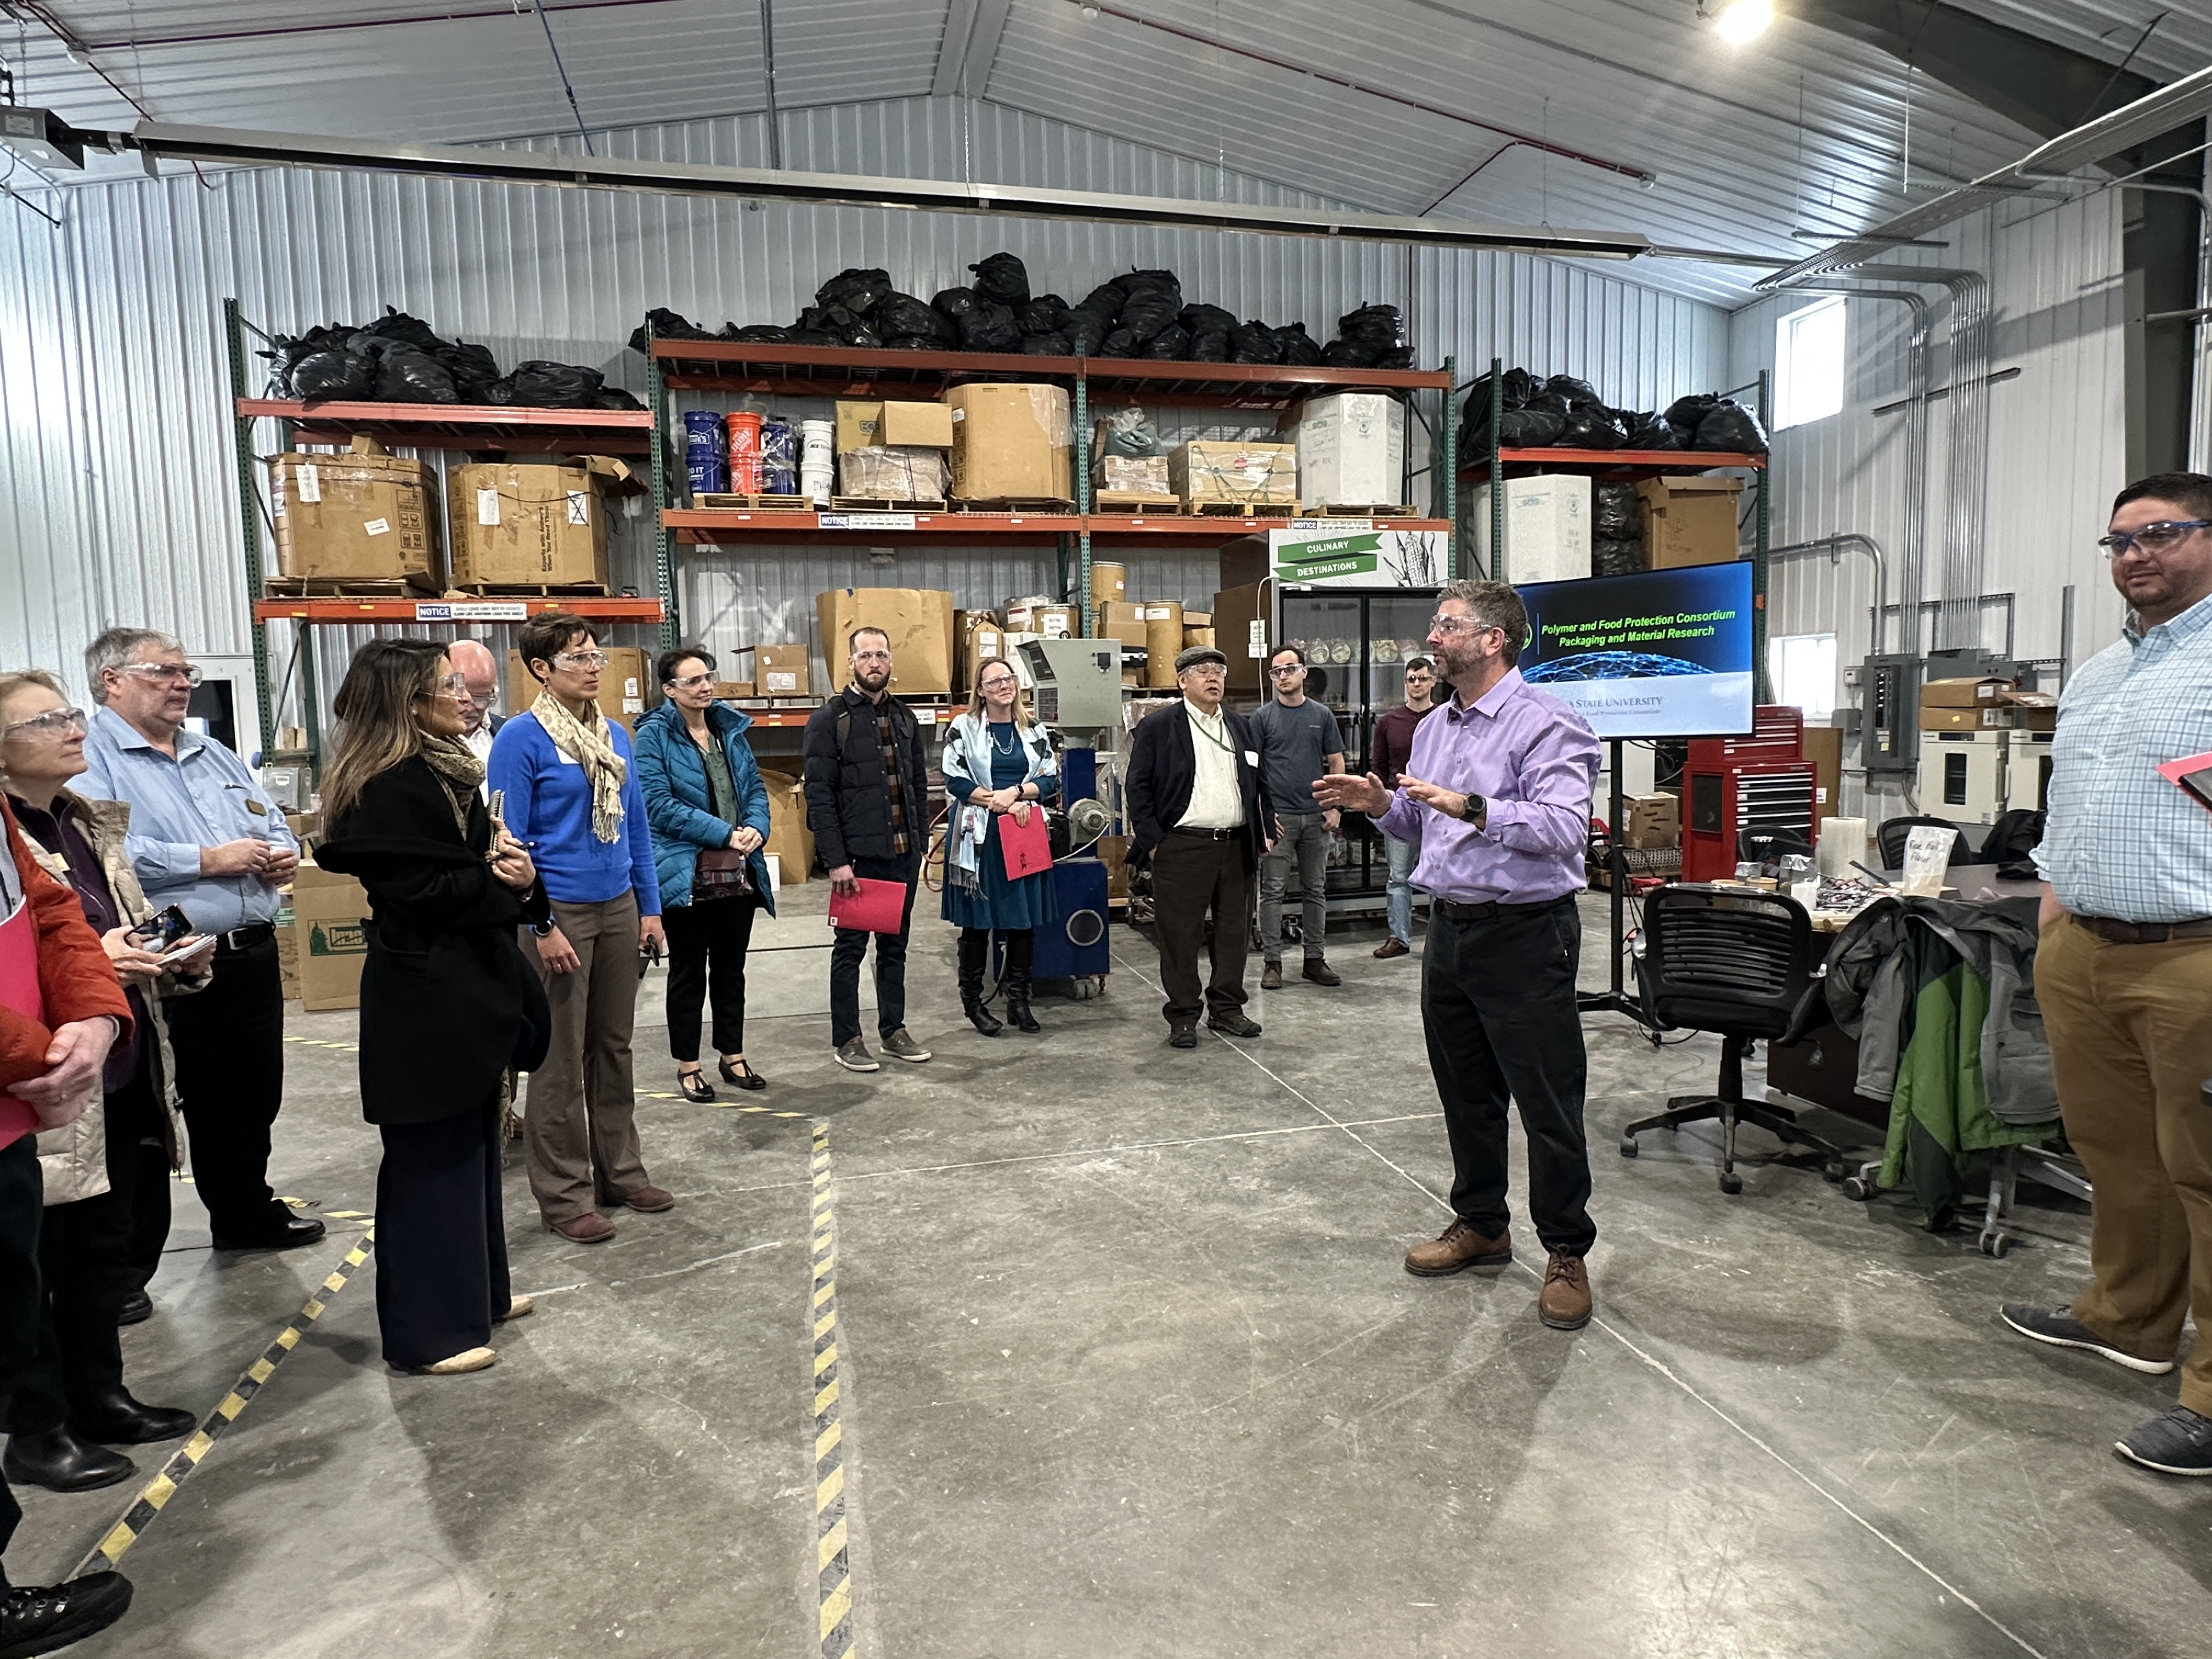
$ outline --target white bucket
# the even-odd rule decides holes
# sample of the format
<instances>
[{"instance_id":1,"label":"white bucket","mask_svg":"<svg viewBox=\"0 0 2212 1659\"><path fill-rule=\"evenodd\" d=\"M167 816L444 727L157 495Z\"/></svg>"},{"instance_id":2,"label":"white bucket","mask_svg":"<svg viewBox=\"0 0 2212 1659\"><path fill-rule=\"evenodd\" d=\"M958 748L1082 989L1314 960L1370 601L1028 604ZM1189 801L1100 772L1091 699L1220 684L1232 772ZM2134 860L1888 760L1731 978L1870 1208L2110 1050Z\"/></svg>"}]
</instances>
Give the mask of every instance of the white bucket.
<instances>
[{"instance_id":1,"label":"white bucket","mask_svg":"<svg viewBox=\"0 0 2212 1659\"><path fill-rule=\"evenodd\" d=\"M798 422L799 442L799 493L811 498L817 507L828 506L834 484L835 422L830 420L806 420Z\"/></svg>"}]
</instances>

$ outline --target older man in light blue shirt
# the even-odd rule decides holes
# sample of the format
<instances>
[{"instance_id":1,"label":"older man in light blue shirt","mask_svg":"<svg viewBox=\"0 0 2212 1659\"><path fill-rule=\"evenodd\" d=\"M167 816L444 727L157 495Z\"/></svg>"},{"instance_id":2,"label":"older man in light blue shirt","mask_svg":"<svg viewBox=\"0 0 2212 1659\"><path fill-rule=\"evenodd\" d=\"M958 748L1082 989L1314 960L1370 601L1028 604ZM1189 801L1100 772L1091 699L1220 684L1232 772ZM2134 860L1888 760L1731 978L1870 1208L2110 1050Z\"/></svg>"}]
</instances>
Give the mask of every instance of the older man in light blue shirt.
<instances>
[{"instance_id":1,"label":"older man in light blue shirt","mask_svg":"<svg viewBox=\"0 0 2212 1659\"><path fill-rule=\"evenodd\" d=\"M126 848L149 900L181 908L197 933L218 935L211 984L204 993L175 1002L168 1021L179 1100L188 1128L194 1180L219 1249L281 1248L319 1239L324 1224L297 1217L275 1197L267 1180L271 1132L283 1095L283 986L273 922L300 855L296 837L241 761L217 739L184 729L191 690L201 677L176 639L154 630L111 629L87 648L88 682L99 708L86 738L84 793L129 802L132 813Z\"/></svg>"}]
</instances>

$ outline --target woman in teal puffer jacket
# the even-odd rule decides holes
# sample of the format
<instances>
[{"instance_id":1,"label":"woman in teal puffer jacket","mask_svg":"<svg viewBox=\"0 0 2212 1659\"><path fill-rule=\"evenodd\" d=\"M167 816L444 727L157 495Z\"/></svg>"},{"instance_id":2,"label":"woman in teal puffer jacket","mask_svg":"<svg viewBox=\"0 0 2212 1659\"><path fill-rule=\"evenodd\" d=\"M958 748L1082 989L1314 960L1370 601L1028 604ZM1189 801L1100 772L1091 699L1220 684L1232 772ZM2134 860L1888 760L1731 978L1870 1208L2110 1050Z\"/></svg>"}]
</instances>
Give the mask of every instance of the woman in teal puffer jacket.
<instances>
[{"instance_id":1,"label":"woman in teal puffer jacket","mask_svg":"<svg viewBox=\"0 0 2212 1659\"><path fill-rule=\"evenodd\" d=\"M722 1079L742 1090L760 1091L766 1082L744 1054L745 961L756 911L775 912L763 848L770 831L768 794L745 733L751 722L744 713L714 702L714 658L697 647L683 647L661 653L657 671L666 702L638 720L633 745L653 839L670 955L665 1018L684 1097L703 1103L716 1097L699 1064L700 1014L711 993L713 1036ZM744 854L750 893L718 893L696 881L700 853L726 848Z\"/></svg>"}]
</instances>

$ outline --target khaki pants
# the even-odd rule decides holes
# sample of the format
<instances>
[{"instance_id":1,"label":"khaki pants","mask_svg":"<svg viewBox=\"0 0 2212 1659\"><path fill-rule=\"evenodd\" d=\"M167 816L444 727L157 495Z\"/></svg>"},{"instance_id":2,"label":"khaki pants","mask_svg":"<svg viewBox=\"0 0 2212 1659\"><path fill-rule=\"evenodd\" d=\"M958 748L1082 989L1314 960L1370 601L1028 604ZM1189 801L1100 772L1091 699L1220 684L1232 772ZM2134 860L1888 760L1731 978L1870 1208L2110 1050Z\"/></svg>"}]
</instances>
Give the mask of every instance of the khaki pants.
<instances>
[{"instance_id":1,"label":"khaki pants","mask_svg":"<svg viewBox=\"0 0 2212 1659\"><path fill-rule=\"evenodd\" d=\"M525 1124L530 1183L548 1225L572 1220L648 1185L635 1125L631 1042L638 981L639 914L634 892L616 899L588 905L553 901L554 921L580 958L575 970L555 975L544 969L532 937L524 934L524 953L539 966L553 1018L546 1060L530 1078Z\"/></svg>"},{"instance_id":2,"label":"khaki pants","mask_svg":"<svg viewBox=\"0 0 2212 1659\"><path fill-rule=\"evenodd\" d=\"M2212 1076L2212 939L2129 945L2107 942L2067 917L2044 931L2035 967L2036 995L2045 1018L2064 1124L2094 1184L2093 1285L2075 1304L2074 1316L2117 1347L2148 1358L2174 1356L2185 1314L2193 1313L2199 1335L2179 1381L2180 1402L2212 1417L2212 1110L2200 1098L2200 1085Z\"/></svg>"}]
</instances>

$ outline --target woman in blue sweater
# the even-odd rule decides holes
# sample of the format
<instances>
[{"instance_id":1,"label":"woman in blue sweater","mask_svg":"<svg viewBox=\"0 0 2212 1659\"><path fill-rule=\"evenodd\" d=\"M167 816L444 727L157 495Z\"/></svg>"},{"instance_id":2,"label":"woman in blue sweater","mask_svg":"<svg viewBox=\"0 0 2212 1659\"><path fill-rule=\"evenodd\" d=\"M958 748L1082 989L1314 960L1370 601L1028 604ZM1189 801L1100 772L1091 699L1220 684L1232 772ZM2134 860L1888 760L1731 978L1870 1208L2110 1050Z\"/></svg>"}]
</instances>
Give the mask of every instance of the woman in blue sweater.
<instances>
[{"instance_id":1,"label":"woman in blue sweater","mask_svg":"<svg viewBox=\"0 0 2212 1659\"><path fill-rule=\"evenodd\" d=\"M750 717L714 702L714 658L699 647L678 647L659 658L658 674L666 702L641 720L636 731L637 768L651 825L670 953L665 1021L684 1097L703 1104L717 1097L699 1061L701 1010L711 989L714 1043L722 1079L739 1090L762 1091L766 1081L745 1060L744 1036L746 955L757 910L775 914L763 848L770 829L767 792L746 734Z\"/></svg>"},{"instance_id":2,"label":"woman in blue sweater","mask_svg":"<svg viewBox=\"0 0 2212 1659\"><path fill-rule=\"evenodd\" d=\"M517 649L541 690L531 708L506 720L493 744L487 779L509 832L528 848L551 902L552 920L532 942L552 1013L550 1050L530 1081L525 1118L530 1181L547 1226L574 1243L602 1243L616 1231L601 1207L658 1212L674 1207L674 1196L648 1182L635 1126L631 1043L641 951L659 951L665 940L651 834L628 734L601 714L595 701L605 659L586 621L552 610L533 617L521 630Z\"/></svg>"},{"instance_id":3,"label":"woman in blue sweater","mask_svg":"<svg viewBox=\"0 0 2212 1659\"><path fill-rule=\"evenodd\" d=\"M1014 671L1002 660L983 663L968 709L952 721L939 762L948 795L957 809L947 833L943 916L960 927L959 982L963 1012L981 1033L996 1036L1003 1025L988 1012L981 984L991 933L1006 934L1004 975L1007 1019L1027 1034L1041 1031L1029 1004L1035 927L1054 919L1056 908L1050 871L1010 880L1000 845L999 819L1007 815L1024 826L1058 791L1057 763L1045 728L1031 723Z\"/></svg>"}]
</instances>

